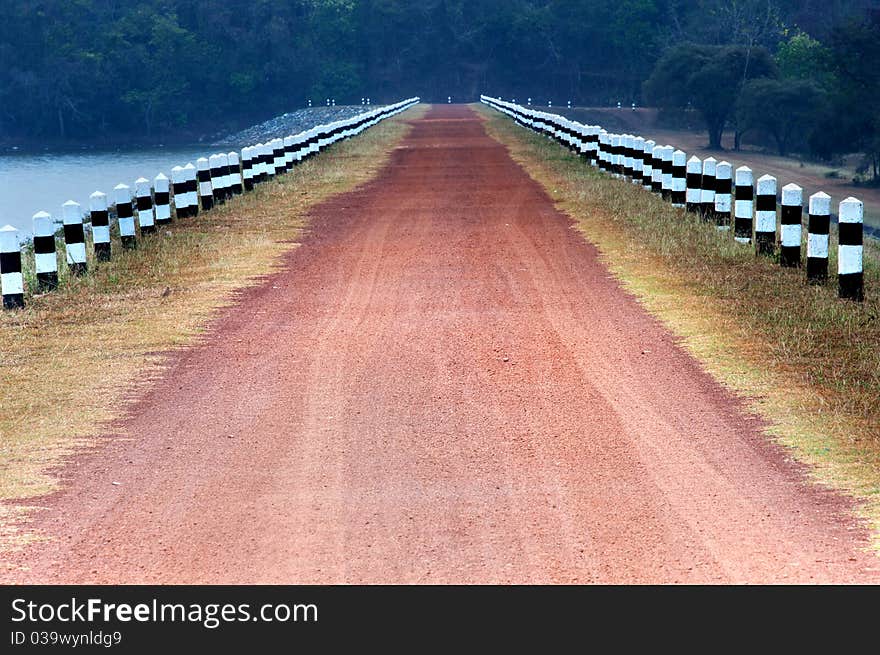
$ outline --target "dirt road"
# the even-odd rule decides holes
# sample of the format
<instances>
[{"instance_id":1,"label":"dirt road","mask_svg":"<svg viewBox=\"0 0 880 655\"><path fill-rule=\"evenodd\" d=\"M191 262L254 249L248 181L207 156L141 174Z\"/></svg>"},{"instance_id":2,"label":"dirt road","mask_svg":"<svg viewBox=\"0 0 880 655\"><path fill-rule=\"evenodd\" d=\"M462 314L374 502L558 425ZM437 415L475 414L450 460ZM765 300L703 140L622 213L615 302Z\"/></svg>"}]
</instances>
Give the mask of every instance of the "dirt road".
<instances>
[{"instance_id":1,"label":"dirt road","mask_svg":"<svg viewBox=\"0 0 880 655\"><path fill-rule=\"evenodd\" d=\"M4 558L6 582L329 583L342 582L734 582L878 581L878 564L844 497L817 488L759 433L759 424L673 343L673 338L621 289L567 220L466 107L438 106L418 121L377 181L319 207L304 245L287 257L285 269L246 294L214 324L203 344L172 357L167 374L149 388L102 446L66 467L62 491L43 500L33 528L51 539Z\"/></svg>"}]
</instances>

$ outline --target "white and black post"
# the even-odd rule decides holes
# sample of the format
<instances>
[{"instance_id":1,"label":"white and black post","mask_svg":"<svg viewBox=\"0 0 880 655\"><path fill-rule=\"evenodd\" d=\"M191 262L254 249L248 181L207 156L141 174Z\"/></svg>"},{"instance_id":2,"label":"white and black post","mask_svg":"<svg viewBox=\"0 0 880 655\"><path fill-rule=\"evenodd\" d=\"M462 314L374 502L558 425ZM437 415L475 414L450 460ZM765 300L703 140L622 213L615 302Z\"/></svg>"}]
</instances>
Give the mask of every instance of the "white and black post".
<instances>
[{"instance_id":1,"label":"white and black post","mask_svg":"<svg viewBox=\"0 0 880 655\"><path fill-rule=\"evenodd\" d=\"M87 263L82 211L80 205L73 200L69 200L62 205L62 213L65 241L66 257L71 275L83 275L87 269Z\"/></svg>"},{"instance_id":2,"label":"white and black post","mask_svg":"<svg viewBox=\"0 0 880 655\"><path fill-rule=\"evenodd\" d=\"M212 168L211 163L206 157L199 157L196 162L200 203L203 211L212 210L214 203L214 191L212 183ZM212 155L212 159L216 156Z\"/></svg>"},{"instance_id":3,"label":"white and black post","mask_svg":"<svg viewBox=\"0 0 880 655\"><path fill-rule=\"evenodd\" d=\"M864 300L863 259L863 203L854 197L849 197L839 204L838 218L839 222L838 245L838 294L840 298L855 300L860 302Z\"/></svg>"},{"instance_id":4,"label":"white and black post","mask_svg":"<svg viewBox=\"0 0 880 655\"><path fill-rule=\"evenodd\" d=\"M188 208L188 212L190 216L197 216L199 212L198 193L197 171L193 163L189 162L184 167L184 174L186 179L186 183Z\"/></svg>"},{"instance_id":5,"label":"white and black post","mask_svg":"<svg viewBox=\"0 0 880 655\"><path fill-rule=\"evenodd\" d=\"M224 186L224 164L221 154L214 154L210 155L209 164L209 170L210 174L213 200L212 205L216 204L224 204L226 197Z\"/></svg>"},{"instance_id":6,"label":"white and black post","mask_svg":"<svg viewBox=\"0 0 880 655\"><path fill-rule=\"evenodd\" d=\"M652 189L653 173L653 151L656 146L656 142L652 140L646 140L644 144L642 166L642 186L646 189Z\"/></svg>"},{"instance_id":7,"label":"white and black post","mask_svg":"<svg viewBox=\"0 0 880 655\"><path fill-rule=\"evenodd\" d=\"M119 231L122 247L126 249L134 249L136 246L136 232L130 188L124 184L119 184L114 189L114 194Z\"/></svg>"},{"instance_id":8,"label":"white and black post","mask_svg":"<svg viewBox=\"0 0 880 655\"><path fill-rule=\"evenodd\" d=\"M92 228L93 245L96 261L109 261L111 258L111 243L108 204L106 195L98 190L91 194L89 199L90 217Z\"/></svg>"},{"instance_id":9,"label":"white and black post","mask_svg":"<svg viewBox=\"0 0 880 655\"><path fill-rule=\"evenodd\" d=\"M171 220L170 194L169 191L169 180L163 173L159 173L154 179L154 197L157 226L162 226L170 224Z\"/></svg>"},{"instance_id":10,"label":"white and black post","mask_svg":"<svg viewBox=\"0 0 880 655\"><path fill-rule=\"evenodd\" d=\"M828 264L831 198L823 192L819 192L810 196L809 205L807 248L807 262L806 271L808 281L815 284L824 283L828 277Z\"/></svg>"},{"instance_id":11,"label":"white and black post","mask_svg":"<svg viewBox=\"0 0 880 655\"><path fill-rule=\"evenodd\" d=\"M674 207L684 208L686 205L686 153L680 150L675 150L672 154L671 202Z\"/></svg>"},{"instance_id":12,"label":"white and black post","mask_svg":"<svg viewBox=\"0 0 880 655\"><path fill-rule=\"evenodd\" d=\"M173 198L176 215L179 220L188 216L188 206L186 190L186 182L184 170L181 166L174 166L171 171L171 179L173 194Z\"/></svg>"},{"instance_id":13,"label":"white and black post","mask_svg":"<svg viewBox=\"0 0 880 655\"><path fill-rule=\"evenodd\" d=\"M2 290L2 301L4 309L19 309L24 307L24 291L21 256L21 248L17 229L10 225L0 228L0 290Z\"/></svg>"},{"instance_id":14,"label":"white and black post","mask_svg":"<svg viewBox=\"0 0 880 655\"><path fill-rule=\"evenodd\" d=\"M753 174L752 170L744 165L736 169L735 178L734 239L740 243L747 244L751 243L752 238L754 197Z\"/></svg>"},{"instance_id":15,"label":"white and black post","mask_svg":"<svg viewBox=\"0 0 880 655\"><path fill-rule=\"evenodd\" d=\"M755 243L756 253L771 256L775 254L776 246L777 204L777 181L775 177L768 175L764 175L757 180L756 187L755 210Z\"/></svg>"},{"instance_id":16,"label":"white and black post","mask_svg":"<svg viewBox=\"0 0 880 655\"><path fill-rule=\"evenodd\" d=\"M797 268L801 266L801 257L803 198L803 189L794 183L783 186L780 222L780 266L790 268Z\"/></svg>"},{"instance_id":17,"label":"white and black post","mask_svg":"<svg viewBox=\"0 0 880 655\"><path fill-rule=\"evenodd\" d=\"M232 196L243 194L243 183L239 158L239 154L233 151L228 153L227 158L229 175L228 173L229 190Z\"/></svg>"},{"instance_id":18,"label":"white and black post","mask_svg":"<svg viewBox=\"0 0 880 655\"><path fill-rule=\"evenodd\" d=\"M150 182L146 178L140 177L135 182L135 193L137 212L137 220L140 227L141 234L150 234L156 232L155 217L152 196L152 188Z\"/></svg>"},{"instance_id":19,"label":"white and black post","mask_svg":"<svg viewBox=\"0 0 880 655\"><path fill-rule=\"evenodd\" d=\"M701 207L702 162L699 157L693 156L687 161L686 170L686 210L691 213L696 213L700 211Z\"/></svg>"},{"instance_id":20,"label":"white and black post","mask_svg":"<svg viewBox=\"0 0 880 655\"><path fill-rule=\"evenodd\" d=\"M717 184L716 179L716 172L717 160L710 156L703 161L701 189L700 196L700 206L701 215L704 221L714 220L715 200L715 196Z\"/></svg>"},{"instance_id":21,"label":"white and black post","mask_svg":"<svg viewBox=\"0 0 880 655\"><path fill-rule=\"evenodd\" d=\"M661 195L664 200L670 200L672 195L673 161L673 156L674 148L670 145L666 145L661 150Z\"/></svg>"},{"instance_id":22,"label":"white and black post","mask_svg":"<svg viewBox=\"0 0 880 655\"><path fill-rule=\"evenodd\" d=\"M255 149L251 146L247 146L242 149L242 162L243 182L244 190L248 191L252 191L254 187L253 150Z\"/></svg>"},{"instance_id":23,"label":"white and black post","mask_svg":"<svg viewBox=\"0 0 880 655\"><path fill-rule=\"evenodd\" d=\"M716 173L715 177L716 181L713 214L716 227L720 230L729 230L732 199L732 166L728 161L723 161L716 164Z\"/></svg>"},{"instance_id":24,"label":"white and black post","mask_svg":"<svg viewBox=\"0 0 880 655\"><path fill-rule=\"evenodd\" d=\"M652 149L652 168L651 191L660 194L662 191L662 180L663 176L662 167L662 154L665 147L661 145L655 145Z\"/></svg>"},{"instance_id":25,"label":"white and black post","mask_svg":"<svg viewBox=\"0 0 880 655\"><path fill-rule=\"evenodd\" d=\"M33 245L38 292L42 293L54 290L58 287L58 279L56 245L54 233L54 223L51 215L46 212L42 211L33 215Z\"/></svg>"}]
</instances>

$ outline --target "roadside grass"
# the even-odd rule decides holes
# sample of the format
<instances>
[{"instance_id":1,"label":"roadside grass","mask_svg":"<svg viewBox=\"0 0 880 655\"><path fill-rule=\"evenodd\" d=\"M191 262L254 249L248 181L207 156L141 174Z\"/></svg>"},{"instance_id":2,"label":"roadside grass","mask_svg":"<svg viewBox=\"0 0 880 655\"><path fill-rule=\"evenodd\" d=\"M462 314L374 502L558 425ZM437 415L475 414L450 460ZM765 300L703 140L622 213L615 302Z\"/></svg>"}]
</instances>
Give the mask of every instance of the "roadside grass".
<instances>
[{"instance_id":1,"label":"roadside grass","mask_svg":"<svg viewBox=\"0 0 880 655\"><path fill-rule=\"evenodd\" d=\"M376 126L353 140L334 145L331 151L306 162L285 175L196 218L177 220L168 228L138 242L137 250L122 253L118 240L113 243L114 260L96 265L90 257L88 273L81 277L69 277L60 252L60 286L56 292L29 297L25 310L0 312L0 502L0 538L0 548L21 544L31 538L18 525L27 511L8 501L35 497L55 490L58 480L53 470L78 449L93 444L107 422L121 416L128 401L161 372L167 351L194 343L220 309L234 302L234 292L258 283L261 277L277 269L282 254L296 247L311 208L329 196L349 191L373 178L387 160L393 147L408 131L407 121L425 111L418 107Z\"/></svg>"},{"instance_id":2,"label":"roadside grass","mask_svg":"<svg viewBox=\"0 0 880 655\"><path fill-rule=\"evenodd\" d=\"M774 259L754 256L753 247L736 244L731 236L632 184L601 174L550 140L527 131L496 112L480 107L490 134L508 147L513 157L544 187L559 209L571 217L582 234L599 248L603 261L639 301L681 338L682 344L721 382L748 401L752 409L770 422L766 433L789 449L795 459L807 464L813 478L857 497L860 515L870 523L875 547L880 548L880 243L866 238L865 257L866 301L862 304L837 299L836 275L824 286L807 285L803 269L782 269ZM832 253L829 269L836 272L836 253Z\"/></svg>"}]
</instances>

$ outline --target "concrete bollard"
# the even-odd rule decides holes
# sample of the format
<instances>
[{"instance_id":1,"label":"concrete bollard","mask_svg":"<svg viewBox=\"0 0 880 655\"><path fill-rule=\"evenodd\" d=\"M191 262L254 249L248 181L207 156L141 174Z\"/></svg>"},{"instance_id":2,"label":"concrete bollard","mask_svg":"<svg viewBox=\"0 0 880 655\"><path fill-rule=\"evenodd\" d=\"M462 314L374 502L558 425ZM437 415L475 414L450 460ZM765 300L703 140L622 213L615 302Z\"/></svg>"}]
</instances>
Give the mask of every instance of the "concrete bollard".
<instances>
[{"instance_id":1,"label":"concrete bollard","mask_svg":"<svg viewBox=\"0 0 880 655\"><path fill-rule=\"evenodd\" d=\"M278 138L273 141L274 145L274 153L273 151L275 171L276 175L280 175L287 171L285 148L284 143L284 139Z\"/></svg>"},{"instance_id":2,"label":"concrete bollard","mask_svg":"<svg viewBox=\"0 0 880 655\"><path fill-rule=\"evenodd\" d=\"M780 221L780 266L793 268L801 266L802 212L803 193L801 187L792 183L782 188L782 201Z\"/></svg>"},{"instance_id":3,"label":"concrete bollard","mask_svg":"<svg viewBox=\"0 0 880 655\"><path fill-rule=\"evenodd\" d=\"M155 233L156 230L152 196L152 188L149 181L145 178L141 177L135 181L135 193L137 212L137 221L140 227L141 235Z\"/></svg>"},{"instance_id":4,"label":"concrete bollard","mask_svg":"<svg viewBox=\"0 0 880 655\"><path fill-rule=\"evenodd\" d=\"M70 200L62 205L63 229L64 227L66 258L71 275L80 275L85 273L87 269L87 262L82 212L79 204L74 201Z\"/></svg>"},{"instance_id":5,"label":"concrete bollard","mask_svg":"<svg viewBox=\"0 0 880 655\"><path fill-rule=\"evenodd\" d=\"M262 148L263 144L259 143L251 147L252 176L252 182L255 187L263 181Z\"/></svg>"},{"instance_id":6,"label":"concrete bollard","mask_svg":"<svg viewBox=\"0 0 880 655\"><path fill-rule=\"evenodd\" d=\"M186 198L188 206L188 215L193 217L198 215L199 211L198 198L198 191L197 172L194 164L190 162L183 167L184 174L186 181Z\"/></svg>"},{"instance_id":7,"label":"concrete bollard","mask_svg":"<svg viewBox=\"0 0 880 655\"><path fill-rule=\"evenodd\" d=\"M660 145L655 145L652 150L652 173L651 188L652 192L660 194L662 191L662 176L663 178L662 163L664 146Z\"/></svg>"},{"instance_id":8,"label":"concrete bollard","mask_svg":"<svg viewBox=\"0 0 880 655\"><path fill-rule=\"evenodd\" d=\"M293 135L289 135L283 138L284 160L284 168L285 172L289 171L293 168L295 155L295 138Z\"/></svg>"},{"instance_id":9,"label":"concrete bollard","mask_svg":"<svg viewBox=\"0 0 880 655\"><path fill-rule=\"evenodd\" d=\"M228 153L219 153L221 165L221 188L223 192L225 201L231 199L233 195L232 188L232 179L231 170Z\"/></svg>"},{"instance_id":10,"label":"concrete bollard","mask_svg":"<svg viewBox=\"0 0 880 655\"><path fill-rule=\"evenodd\" d=\"M807 263L806 270L808 282L818 284L824 283L828 276L828 263L831 197L823 192L818 192L809 198L809 207L807 245Z\"/></svg>"},{"instance_id":11,"label":"concrete bollard","mask_svg":"<svg viewBox=\"0 0 880 655\"><path fill-rule=\"evenodd\" d=\"M623 156L622 135L618 134L612 134L611 141L612 167L612 172L615 178L619 179L623 177L624 170L623 165Z\"/></svg>"},{"instance_id":12,"label":"concrete bollard","mask_svg":"<svg viewBox=\"0 0 880 655\"><path fill-rule=\"evenodd\" d=\"M643 188L650 190L652 189L653 174L653 151L656 146L656 142L652 140L646 140L644 144L642 167L642 184Z\"/></svg>"},{"instance_id":13,"label":"concrete bollard","mask_svg":"<svg viewBox=\"0 0 880 655\"><path fill-rule=\"evenodd\" d=\"M224 186L224 163L220 154L216 153L209 156L208 161L210 182L212 198L212 206L221 204L225 202L226 196Z\"/></svg>"},{"instance_id":14,"label":"concrete bollard","mask_svg":"<svg viewBox=\"0 0 880 655\"><path fill-rule=\"evenodd\" d=\"M641 136L633 138L633 176L632 183L640 186L644 184L643 175L644 151L645 143L645 139Z\"/></svg>"},{"instance_id":15,"label":"concrete bollard","mask_svg":"<svg viewBox=\"0 0 880 655\"><path fill-rule=\"evenodd\" d=\"M110 261L111 257L111 242L109 222L109 215L107 198L105 194L98 190L91 194L89 199L90 217L92 228L93 245L96 261Z\"/></svg>"},{"instance_id":16,"label":"concrete bollard","mask_svg":"<svg viewBox=\"0 0 880 655\"><path fill-rule=\"evenodd\" d=\"M598 168L604 172L610 171L610 156L609 152L610 144L610 135L604 130L600 131L598 143L599 145Z\"/></svg>"},{"instance_id":17,"label":"concrete bollard","mask_svg":"<svg viewBox=\"0 0 880 655\"><path fill-rule=\"evenodd\" d=\"M702 171L703 165L701 159L693 155L687 162L686 167L686 210L692 213L696 213L700 212L702 206L701 202L702 187Z\"/></svg>"},{"instance_id":18,"label":"concrete bollard","mask_svg":"<svg viewBox=\"0 0 880 655\"><path fill-rule=\"evenodd\" d=\"M661 158L661 195L664 200L670 200L672 193L672 181L673 155L674 149L670 144L662 147L660 152Z\"/></svg>"},{"instance_id":19,"label":"concrete bollard","mask_svg":"<svg viewBox=\"0 0 880 655\"><path fill-rule=\"evenodd\" d=\"M755 209L755 246L757 254L768 255L774 255L776 250L777 196L777 181L775 177L768 175L764 175L757 180L756 186Z\"/></svg>"},{"instance_id":20,"label":"concrete bollard","mask_svg":"<svg viewBox=\"0 0 880 655\"><path fill-rule=\"evenodd\" d=\"M156 224L160 227L170 224L171 220L170 194L169 191L169 180L163 173L159 173L154 179L154 198L156 218Z\"/></svg>"},{"instance_id":21,"label":"concrete bollard","mask_svg":"<svg viewBox=\"0 0 880 655\"><path fill-rule=\"evenodd\" d=\"M196 161L199 196L201 203L201 207L203 211L212 210L214 203L214 191L212 181L212 169L211 162L208 158L200 157Z\"/></svg>"},{"instance_id":22,"label":"concrete bollard","mask_svg":"<svg viewBox=\"0 0 880 655\"><path fill-rule=\"evenodd\" d=\"M863 257L863 216L864 212L863 203L856 198L850 197L839 203L838 217L839 222L838 257L838 294L840 298L855 300L860 302L864 300Z\"/></svg>"},{"instance_id":23,"label":"concrete bollard","mask_svg":"<svg viewBox=\"0 0 880 655\"><path fill-rule=\"evenodd\" d=\"M124 184L119 184L114 189L114 197L116 204L116 211L119 231L122 247L128 249L134 249L136 246L136 232L130 188Z\"/></svg>"},{"instance_id":24,"label":"concrete bollard","mask_svg":"<svg viewBox=\"0 0 880 655\"><path fill-rule=\"evenodd\" d=\"M745 166L741 166L736 170L735 177L734 234L735 240L740 243L747 244L751 243L752 237L754 196L753 179L753 173L751 169Z\"/></svg>"},{"instance_id":25,"label":"concrete bollard","mask_svg":"<svg viewBox=\"0 0 880 655\"><path fill-rule=\"evenodd\" d=\"M254 173L253 166L253 149L251 146L247 146L242 149L241 162L242 160L242 168L243 186L245 191L252 191L254 187L254 181L253 177Z\"/></svg>"},{"instance_id":26,"label":"concrete bollard","mask_svg":"<svg viewBox=\"0 0 880 655\"><path fill-rule=\"evenodd\" d=\"M52 291L58 287L58 279L56 245L54 233L54 223L51 215L42 211L33 215L33 246L38 292L42 293Z\"/></svg>"},{"instance_id":27,"label":"concrete bollard","mask_svg":"<svg viewBox=\"0 0 880 655\"><path fill-rule=\"evenodd\" d=\"M186 194L186 182L183 168L179 166L174 166L171 171L171 180L174 206L177 218L179 219L187 217L188 209Z\"/></svg>"},{"instance_id":28,"label":"concrete bollard","mask_svg":"<svg viewBox=\"0 0 880 655\"><path fill-rule=\"evenodd\" d=\"M686 204L686 153L680 150L674 150L672 156L671 202L674 207L684 208Z\"/></svg>"},{"instance_id":29,"label":"concrete bollard","mask_svg":"<svg viewBox=\"0 0 880 655\"><path fill-rule=\"evenodd\" d=\"M229 190L232 196L243 194L243 182L240 165L239 154L235 151L227 153Z\"/></svg>"},{"instance_id":30,"label":"concrete bollard","mask_svg":"<svg viewBox=\"0 0 880 655\"><path fill-rule=\"evenodd\" d=\"M717 184L716 179L716 173L717 159L710 157L703 161L701 191L700 193L701 213L703 220L707 221L714 220L714 202Z\"/></svg>"},{"instance_id":31,"label":"concrete bollard","mask_svg":"<svg viewBox=\"0 0 880 655\"><path fill-rule=\"evenodd\" d=\"M716 164L715 181L716 179L713 209L713 216L716 227L720 230L728 230L730 227L730 220L732 193L732 166L729 162L723 161Z\"/></svg>"},{"instance_id":32,"label":"concrete bollard","mask_svg":"<svg viewBox=\"0 0 880 655\"><path fill-rule=\"evenodd\" d=\"M2 293L2 303L4 309L19 309L24 307L24 288L22 271L21 250L18 230L9 224L0 229L0 293Z\"/></svg>"},{"instance_id":33,"label":"concrete bollard","mask_svg":"<svg viewBox=\"0 0 880 655\"><path fill-rule=\"evenodd\" d=\"M622 136L621 140L623 160L623 173L624 177L631 180L634 173L634 161L632 155L633 151L634 135L627 134Z\"/></svg>"}]
</instances>

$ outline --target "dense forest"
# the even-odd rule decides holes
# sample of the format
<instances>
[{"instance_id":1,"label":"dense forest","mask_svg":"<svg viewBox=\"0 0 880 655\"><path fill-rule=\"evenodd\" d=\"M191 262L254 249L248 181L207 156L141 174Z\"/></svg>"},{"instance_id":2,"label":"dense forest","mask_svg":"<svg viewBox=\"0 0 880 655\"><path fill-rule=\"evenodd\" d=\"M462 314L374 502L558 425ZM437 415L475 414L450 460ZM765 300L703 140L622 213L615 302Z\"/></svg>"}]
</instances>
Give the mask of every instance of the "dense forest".
<instances>
[{"instance_id":1,"label":"dense forest","mask_svg":"<svg viewBox=\"0 0 880 655\"><path fill-rule=\"evenodd\" d=\"M382 102L417 94L428 100L473 100L482 92L508 97L516 95L594 105L648 101L669 107L688 106L699 110L704 103L694 85L712 78L712 66L735 69L727 95L706 101L731 108L706 118L710 136L719 124L737 123L742 129L784 98L784 118L802 96L831 116L837 103L875 82L861 69L877 67L872 0L222 0L5 0L0 32L0 139L76 140L133 136L160 138L230 128L332 97L339 103L359 102L365 95ZM779 149L801 148L788 125L777 129ZM815 153L830 155L834 147L816 138L810 146ZM706 70L684 70L689 59L702 61ZM861 42L858 46L846 35L857 27ZM861 56L856 47L869 47L871 56ZM817 124L821 116L795 118Z\"/></svg>"}]
</instances>

